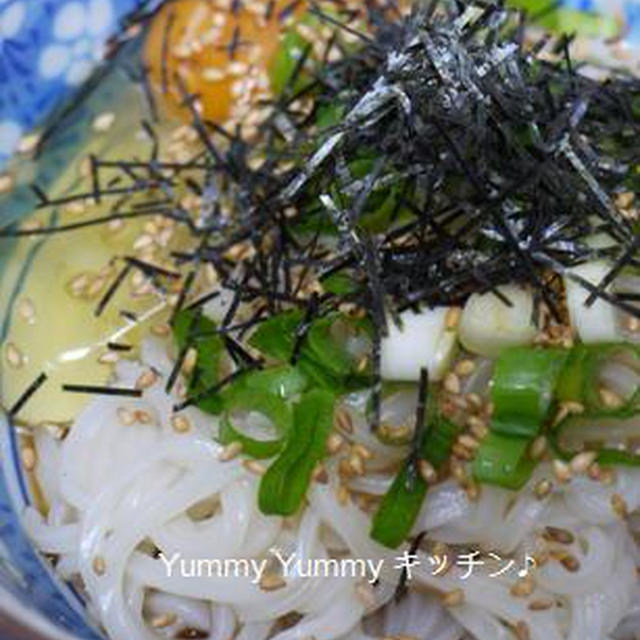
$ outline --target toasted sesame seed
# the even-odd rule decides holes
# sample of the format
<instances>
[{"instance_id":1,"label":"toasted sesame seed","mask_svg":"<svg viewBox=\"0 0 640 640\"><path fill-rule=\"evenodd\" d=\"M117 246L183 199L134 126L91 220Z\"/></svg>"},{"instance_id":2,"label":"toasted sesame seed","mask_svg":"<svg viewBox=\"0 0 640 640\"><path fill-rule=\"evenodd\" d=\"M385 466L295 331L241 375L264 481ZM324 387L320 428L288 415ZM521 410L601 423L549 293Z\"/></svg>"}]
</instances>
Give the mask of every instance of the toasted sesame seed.
<instances>
[{"instance_id":1,"label":"toasted sesame seed","mask_svg":"<svg viewBox=\"0 0 640 640\"><path fill-rule=\"evenodd\" d=\"M184 415L179 414L172 416L171 421L172 427L175 432L180 433L184 433L188 432L191 428L190 421Z\"/></svg>"},{"instance_id":2,"label":"toasted sesame seed","mask_svg":"<svg viewBox=\"0 0 640 640\"><path fill-rule=\"evenodd\" d=\"M625 321L625 328L629 331L633 333L640 332L640 319L633 316L628 316Z\"/></svg>"},{"instance_id":3,"label":"toasted sesame seed","mask_svg":"<svg viewBox=\"0 0 640 640\"><path fill-rule=\"evenodd\" d=\"M269 573L265 573L261 578L259 584L261 590L266 591L274 591L285 587L286 583L285 579L281 576L277 574Z\"/></svg>"},{"instance_id":4,"label":"toasted sesame seed","mask_svg":"<svg viewBox=\"0 0 640 640\"><path fill-rule=\"evenodd\" d=\"M543 611L551 609L553 606L553 601L546 599L538 599L530 602L528 606L529 610L534 611Z\"/></svg>"},{"instance_id":5,"label":"toasted sesame seed","mask_svg":"<svg viewBox=\"0 0 640 640\"><path fill-rule=\"evenodd\" d=\"M345 441L343 437L338 433L334 432L329 435L327 442L327 450L330 455L337 453L341 448Z\"/></svg>"},{"instance_id":6,"label":"toasted sesame seed","mask_svg":"<svg viewBox=\"0 0 640 640\"><path fill-rule=\"evenodd\" d=\"M335 413L334 424L340 429L348 433L353 433L353 424L352 419L350 413L346 409L342 408L338 408Z\"/></svg>"},{"instance_id":7,"label":"toasted sesame seed","mask_svg":"<svg viewBox=\"0 0 640 640\"><path fill-rule=\"evenodd\" d=\"M165 613L152 618L150 623L152 628L157 629L163 629L172 625L177 621L177 615L172 613Z\"/></svg>"},{"instance_id":8,"label":"toasted sesame seed","mask_svg":"<svg viewBox=\"0 0 640 640\"><path fill-rule=\"evenodd\" d=\"M136 238L133 244L133 248L135 251L139 251L148 247L153 244L153 237L148 234L142 234Z\"/></svg>"},{"instance_id":9,"label":"toasted sesame seed","mask_svg":"<svg viewBox=\"0 0 640 640\"><path fill-rule=\"evenodd\" d=\"M552 482L547 479L543 479L536 483L534 490L534 495L540 500L545 498L550 495L553 488Z\"/></svg>"},{"instance_id":10,"label":"toasted sesame seed","mask_svg":"<svg viewBox=\"0 0 640 640\"><path fill-rule=\"evenodd\" d=\"M475 371L476 367L475 363L469 359L463 359L456 364L454 370L457 375L461 377L466 377L470 375Z\"/></svg>"},{"instance_id":11,"label":"toasted sesame seed","mask_svg":"<svg viewBox=\"0 0 640 640\"><path fill-rule=\"evenodd\" d=\"M466 434L459 435L458 441L461 445L468 449L473 450L479 448L479 442L474 438L470 435Z\"/></svg>"},{"instance_id":12,"label":"toasted sesame seed","mask_svg":"<svg viewBox=\"0 0 640 640\"><path fill-rule=\"evenodd\" d=\"M510 589L510 593L515 597L528 597L533 593L535 586L531 576L527 576L519 579L514 583Z\"/></svg>"},{"instance_id":13,"label":"toasted sesame seed","mask_svg":"<svg viewBox=\"0 0 640 640\"><path fill-rule=\"evenodd\" d=\"M474 455L473 452L468 449L462 445L458 442L455 442L452 448L453 455L462 460L469 461L473 460Z\"/></svg>"},{"instance_id":14,"label":"toasted sesame seed","mask_svg":"<svg viewBox=\"0 0 640 640\"><path fill-rule=\"evenodd\" d=\"M7 362L10 366L14 368L18 368L22 367L25 363L25 358L22 352L15 344L11 342L7 342L5 346L5 357Z\"/></svg>"},{"instance_id":15,"label":"toasted sesame seed","mask_svg":"<svg viewBox=\"0 0 640 640\"><path fill-rule=\"evenodd\" d=\"M597 452L593 451L587 451L576 454L569 463L570 471L575 474L584 474L596 460L597 456Z\"/></svg>"},{"instance_id":16,"label":"toasted sesame seed","mask_svg":"<svg viewBox=\"0 0 640 640\"><path fill-rule=\"evenodd\" d=\"M455 461L451 461L450 468L452 476L460 483L463 483L467 481L467 476L465 468L463 464L458 461L453 460Z\"/></svg>"},{"instance_id":17,"label":"toasted sesame seed","mask_svg":"<svg viewBox=\"0 0 640 640\"><path fill-rule=\"evenodd\" d=\"M551 526L547 526L542 534L544 538L549 541L567 545L572 544L575 540L575 536L569 531L565 529L560 528Z\"/></svg>"},{"instance_id":18,"label":"toasted sesame seed","mask_svg":"<svg viewBox=\"0 0 640 640\"><path fill-rule=\"evenodd\" d=\"M70 291L73 296L78 297L82 296L90 282L89 275L85 273L81 273L76 276L70 281L69 285Z\"/></svg>"},{"instance_id":19,"label":"toasted sesame seed","mask_svg":"<svg viewBox=\"0 0 640 640\"><path fill-rule=\"evenodd\" d=\"M197 361L198 355L198 351L194 347L190 347L187 351L182 366L182 370L187 376L194 371Z\"/></svg>"},{"instance_id":20,"label":"toasted sesame seed","mask_svg":"<svg viewBox=\"0 0 640 640\"><path fill-rule=\"evenodd\" d=\"M325 467L322 463L317 463L313 470L312 477L313 481L317 482L321 484L328 484L329 480L329 476L327 471Z\"/></svg>"},{"instance_id":21,"label":"toasted sesame seed","mask_svg":"<svg viewBox=\"0 0 640 640\"><path fill-rule=\"evenodd\" d=\"M466 421L466 423L470 430L473 435L480 440L484 438L488 435L489 430L485 422L480 418L476 416L469 416Z\"/></svg>"},{"instance_id":22,"label":"toasted sesame seed","mask_svg":"<svg viewBox=\"0 0 640 640\"><path fill-rule=\"evenodd\" d=\"M33 301L29 298L23 298L18 305L18 313L21 319L25 320L30 324L34 324L36 317L35 307Z\"/></svg>"},{"instance_id":23,"label":"toasted sesame seed","mask_svg":"<svg viewBox=\"0 0 640 640\"><path fill-rule=\"evenodd\" d=\"M242 449L242 445L239 441L234 441L224 447L220 452L218 456L218 459L223 462L227 462L234 459L241 453Z\"/></svg>"},{"instance_id":24,"label":"toasted sesame seed","mask_svg":"<svg viewBox=\"0 0 640 640\"><path fill-rule=\"evenodd\" d=\"M623 519L627 519L629 513L627 504L623 497L619 493L614 493L611 498L611 504L613 511L619 518Z\"/></svg>"},{"instance_id":25,"label":"toasted sesame seed","mask_svg":"<svg viewBox=\"0 0 640 640\"><path fill-rule=\"evenodd\" d=\"M517 640L530 640L530 634L529 627L526 622L522 621L518 621L514 628L514 630Z\"/></svg>"},{"instance_id":26,"label":"toasted sesame seed","mask_svg":"<svg viewBox=\"0 0 640 640\"><path fill-rule=\"evenodd\" d=\"M365 471L364 460L359 456L357 454L351 453L348 458L348 462L349 466L355 475L364 475Z\"/></svg>"},{"instance_id":27,"label":"toasted sesame seed","mask_svg":"<svg viewBox=\"0 0 640 640\"><path fill-rule=\"evenodd\" d=\"M201 76L205 82L218 82L224 80L226 76L226 72L218 67L206 67L202 72Z\"/></svg>"},{"instance_id":28,"label":"toasted sesame seed","mask_svg":"<svg viewBox=\"0 0 640 640\"><path fill-rule=\"evenodd\" d=\"M98 364L113 364L119 361L119 355L112 351L108 351L108 352L101 354L98 359Z\"/></svg>"},{"instance_id":29,"label":"toasted sesame seed","mask_svg":"<svg viewBox=\"0 0 640 640\"><path fill-rule=\"evenodd\" d=\"M428 460L422 459L418 461L418 470L423 480L428 484L432 484L436 482L437 478L437 473L435 469L431 463Z\"/></svg>"},{"instance_id":30,"label":"toasted sesame seed","mask_svg":"<svg viewBox=\"0 0 640 640\"><path fill-rule=\"evenodd\" d=\"M479 499L480 495L480 485L476 482L471 479L466 481L463 485L464 490L467 498L470 502L475 502Z\"/></svg>"},{"instance_id":31,"label":"toasted sesame seed","mask_svg":"<svg viewBox=\"0 0 640 640\"><path fill-rule=\"evenodd\" d=\"M461 389L460 379L458 377L455 373L449 372L444 379L443 385L445 390L452 394L459 394Z\"/></svg>"},{"instance_id":32,"label":"toasted sesame seed","mask_svg":"<svg viewBox=\"0 0 640 640\"><path fill-rule=\"evenodd\" d=\"M373 609L377 603L374 592L372 586L368 584L363 582L359 582L355 587L355 594L358 600L365 606L367 610Z\"/></svg>"},{"instance_id":33,"label":"toasted sesame seed","mask_svg":"<svg viewBox=\"0 0 640 640\"><path fill-rule=\"evenodd\" d=\"M360 373L364 372L366 369L369 363L369 358L367 355L363 356L357 361L356 366L356 371Z\"/></svg>"},{"instance_id":34,"label":"toasted sesame seed","mask_svg":"<svg viewBox=\"0 0 640 640\"><path fill-rule=\"evenodd\" d=\"M530 447L529 452L530 457L534 460L538 460L542 458L547 450L547 441L546 436L542 435L535 438Z\"/></svg>"},{"instance_id":35,"label":"toasted sesame seed","mask_svg":"<svg viewBox=\"0 0 640 640\"><path fill-rule=\"evenodd\" d=\"M611 409L620 408L624 404L624 400L618 394L611 390L604 387L599 390L599 395L602 402L607 408L613 408Z\"/></svg>"},{"instance_id":36,"label":"toasted sesame seed","mask_svg":"<svg viewBox=\"0 0 640 640\"><path fill-rule=\"evenodd\" d=\"M131 426L135 421L135 413L123 407L117 408L117 416L120 423L126 426Z\"/></svg>"},{"instance_id":37,"label":"toasted sesame seed","mask_svg":"<svg viewBox=\"0 0 640 640\"><path fill-rule=\"evenodd\" d=\"M142 410L138 410L134 412L134 417L135 421L144 424L149 424L152 422L152 418L151 414L146 411Z\"/></svg>"},{"instance_id":38,"label":"toasted sesame seed","mask_svg":"<svg viewBox=\"0 0 640 640\"><path fill-rule=\"evenodd\" d=\"M151 327L151 332L155 335L159 337L165 337L169 335L171 331L169 326L166 324L156 324Z\"/></svg>"},{"instance_id":39,"label":"toasted sesame seed","mask_svg":"<svg viewBox=\"0 0 640 640\"><path fill-rule=\"evenodd\" d=\"M135 386L136 389L146 389L152 386L157 380L157 374L153 371L149 369L145 371L140 375L136 381Z\"/></svg>"},{"instance_id":40,"label":"toasted sesame seed","mask_svg":"<svg viewBox=\"0 0 640 640\"><path fill-rule=\"evenodd\" d=\"M34 448L30 446L26 446L21 449L21 458L22 464L25 470L29 471L33 471L35 469L37 462L37 457L36 452Z\"/></svg>"},{"instance_id":41,"label":"toasted sesame seed","mask_svg":"<svg viewBox=\"0 0 640 640\"><path fill-rule=\"evenodd\" d=\"M341 506L345 506L348 504L350 495L347 487L343 484L339 484L336 490L336 498L338 502Z\"/></svg>"},{"instance_id":42,"label":"toasted sesame seed","mask_svg":"<svg viewBox=\"0 0 640 640\"><path fill-rule=\"evenodd\" d=\"M352 451L366 461L372 459L373 454L369 448L362 444L357 443L352 446Z\"/></svg>"},{"instance_id":43,"label":"toasted sesame seed","mask_svg":"<svg viewBox=\"0 0 640 640\"><path fill-rule=\"evenodd\" d=\"M105 112L98 115L93 121L92 126L94 131L100 133L107 132L111 128L115 121L116 117L114 113L110 112Z\"/></svg>"},{"instance_id":44,"label":"toasted sesame seed","mask_svg":"<svg viewBox=\"0 0 640 640\"><path fill-rule=\"evenodd\" d=\"M482 408L483 404L482 398L479 394L474 392L470 392L465 395L465 397L469 405L471 405L474 409L478 410Z\"/></svg>"},{"instance_id":45,"label":"toasted sesame seed","mask_svg":"<svg viewBox=\"0 0 640 640\"><path fill-rule=\"evenodd\" d=\"M570 554L563 554L559 559L561 565L569 572L573 573L577 572L580 568L580 564L577 558Z\"/></svg>"},{"instance_id":46,"label":"toasted sesame seed","mask_svg":"<svg viewBox=\"0 0 640 640\"><path fill-rule=\"evenodd\" d=\"M465 599L464 592L462 589L458 588L447 592L442 595L441 601L444 606L449 607L457 606L463 604Z\"/></svg>"},{"instance_id":47,"label":"toasted sesame seed","mask_svg":"<svg viewBox=\"0 0 640 640\"><path fill-rule=\"evenodd\" d=\"M563 483L567 483L571 478L571 472L569 466L563 461L558 459L554 459L552 465L553 475L558 482Z\"/></svg>"},{"instance_id":48,"label":"toasted sesame seed","mask_svg":"<svg viewBox=\"0 0 640 640\"><path fill-rule=\"evenodd\" d=\"M255 475L262 476L267 471L263 464L255 460L247 459L242 462L245 469L251 473Z\"/></svg>"},{"instance_id":49,"label":"toasted sesame seed","mask_svg":"<svg viewBox=\"0 0 640 640\"><path fill-rule=\"evenodd\" d=\"M457 328L459 324L462 314L462 309L459 307L452 307L447 310L445 318L445 325L447 330L453 330Z\"/></svg>"},{"instance_id":50,"label":"toasted sesame seed","mask_svg":"<svg viewBox=\"0 0 640 640\"><path fill-rule=\"evenodd\" d=\"M0 174L0 194L8 193L13 187L14 182L12 177L7 174Z\"/></svg>"},{"instance_id":51,"label":"toasted sesame seed","mask_svg":"<svg viewBox=\"0 0 640 640\"><path fill-rule=\"evenodd\" d=\"M98 555L93 558L92 565L93 570L96 575L101 576L105 574L106 570L106 563L103 557Z\"/></svg>"}]
</instances>

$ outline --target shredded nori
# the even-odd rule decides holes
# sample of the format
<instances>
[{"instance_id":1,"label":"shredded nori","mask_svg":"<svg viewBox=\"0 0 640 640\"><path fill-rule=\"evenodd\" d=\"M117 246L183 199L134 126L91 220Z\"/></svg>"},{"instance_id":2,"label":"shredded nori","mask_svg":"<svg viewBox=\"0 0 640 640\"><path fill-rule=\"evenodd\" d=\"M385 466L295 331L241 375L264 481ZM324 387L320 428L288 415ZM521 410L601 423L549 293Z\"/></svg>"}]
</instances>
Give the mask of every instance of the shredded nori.
<instances>
[{"instance_id":1,"label":"shredded nori","mask_svg":"<svg viewBox=\"0 0 640 640\"><path fill-rule=\"evenodd\" d=\"M494 291L502 284L519 283L533 288L535 299L560 319L562 295L549 270L572 278L585 288L585 301L603 300L638 318L637 299L608 288L614 277L640 266L637 208L640 174L640 78L612 71L606 80L592 79L570 55L570 38L555 41L557 60L538 54L551 40L549 36L528 46L521 14L494 3L434 1L425 6L417 2L410 15L402 18L393 3L366 2L368 29L345 10L326 15L318 5L311 8L312 17L335 31L326 45L324 61L299 63L280 96L260 107L269 113L251 142L202 118L196 101L179 75L162 83L175 83L203 149L187 162L159 160L164 142L149 121L141 123L154 143L149 159L92 160L92 188L75 199L121 195L110 215L46 229L0 229L0 236L56 233L121 219L153 215L174 219L192 235L192 246L169 252L176 269L155 267L132 257L126 263L157 279L182 279L172 318L180 309L197 309L226 289L234 294L218 332L239 371L260 366L243 341L247 331L278 313L295 307L305 310L304 321L296 335L297 354L311 321L339 309L373 320L374 427L379 421L380 343L388 324L405 308L463 305L471 294ZM610 273L596 286L571 273L571 268L603 257L612 264ZM217 290L194 293L196 272L209 262L220 281ZM178 194L192 192L201 201L197 213L185 211ZM117 187L101 178L101 171L116 171L131 184ZM636 209L621 211L616 204L618 194L632 192ZM230 59L244 42L237 30L226 45ZM353 285L340 292L323 288L335 276ZM610 241L605 249L592 247L590 237L604 232ZM42 208L60 205L34 186ZM204 393L217 393L237 371ZM199 398L187 398L177 409L194 404ZM254 315L238 317L240 309L249 307ZM311 111L299 107L306 100L312 103ZM130 211L120 211L135 196ZM342 52L335 62L328 52ZM132 74L142 83L146 74Z\"/></svg>"}]
</instances>

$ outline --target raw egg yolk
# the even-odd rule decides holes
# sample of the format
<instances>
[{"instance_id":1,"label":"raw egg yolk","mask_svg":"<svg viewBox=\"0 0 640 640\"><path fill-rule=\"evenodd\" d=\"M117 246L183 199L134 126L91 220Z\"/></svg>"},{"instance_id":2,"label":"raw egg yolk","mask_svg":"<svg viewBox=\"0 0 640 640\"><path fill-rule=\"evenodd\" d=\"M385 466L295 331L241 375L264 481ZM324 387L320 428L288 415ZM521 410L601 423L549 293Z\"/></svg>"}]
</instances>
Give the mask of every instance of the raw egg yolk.
<instances>
[{"instance_id":1,"label":"raw egg yolk","mask_svg":"<svg viewBox=\"0 0 640 640\"><path fill-rule=\"evenodd\" d=\"M202 118L219 124L239 122L247 116L258 101L271 98L269 70L280 43L281 35L306 8L306 2L293 3L289 0L254 0L250 2L223 0L180 0L163 6L151 22L144 49L144 60L148 70L150 85L169 115L177 115L183 119L190 119L184 105L184 90L198 97Z\"/></svg>"}]
</instances>

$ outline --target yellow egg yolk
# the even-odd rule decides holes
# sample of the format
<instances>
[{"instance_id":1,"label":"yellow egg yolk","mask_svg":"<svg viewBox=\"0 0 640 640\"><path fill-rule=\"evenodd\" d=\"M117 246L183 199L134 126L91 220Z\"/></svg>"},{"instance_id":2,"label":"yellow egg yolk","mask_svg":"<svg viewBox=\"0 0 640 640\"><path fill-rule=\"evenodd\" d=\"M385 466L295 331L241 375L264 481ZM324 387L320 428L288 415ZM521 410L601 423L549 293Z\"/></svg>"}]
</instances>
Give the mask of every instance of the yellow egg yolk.
<instances>
[{"instance_id":1,"label":"yellow egg yolk","mask_svg":"<svg viewBox=\"0 0 640 640\"><path fill-rule=\"evenodd\" d=\"M300 2L294 6L290 0L239 2L235 11L232 1L181 0L164 6L151 23L144 50L144 57L153 91L162 96L162 103L171 115L187 115L183 106L184 96L180 88L180 78L185 90L199 98L199 108L203 118L220 124L230 121L237 122L245 118L259 101L271 98L269 75L269 68L278 49L281 34L306 8L306 2Z\"/></svg>"}]
</instances>

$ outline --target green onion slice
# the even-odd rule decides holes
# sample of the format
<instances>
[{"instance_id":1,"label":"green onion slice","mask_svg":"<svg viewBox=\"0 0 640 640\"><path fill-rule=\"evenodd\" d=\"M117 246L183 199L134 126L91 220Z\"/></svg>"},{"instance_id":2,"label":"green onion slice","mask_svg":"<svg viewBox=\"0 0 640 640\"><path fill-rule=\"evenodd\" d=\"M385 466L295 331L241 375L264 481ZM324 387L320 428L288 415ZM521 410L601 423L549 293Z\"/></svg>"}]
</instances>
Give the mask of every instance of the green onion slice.
<instances>
[{"instance_id":1,"label":"green onion slice","mask_svg":"<svg viewBox=\"0 0 640 640\"><path fill-rule=\"evenodd\" d=\"M295 514L302 503L310 483L315 465L327 455L326 442L333 425L334 395L326 390L315 389L305 393L293 409L293 424L286 439L286 444L280 454L267 470L260 483L258 498L260 510L265 514L286 516Z\"/></svg>"},{"instance_id":2,"label":"green onion slice","mask_svg":"<svg viewBox=\"0 0 640 640\"><path fill-rule=\"evenodd\" d=\"M267 392L246 388L244 389L236 389L225 397L225 411L220 422L219 439L220 443L225 445L235 442L241 442L243 453L251 457L259 459L272 457L278 453L284 445L284 438L291 428L292 422L292 413L288 404L276 395ZM232 422L232 413L238 410L248 413L255 412L264 415L271 422L279 437L275 439L263 440L250 437L235 428Z\"/></svg>"},{"instance_id":3,"label":"green onion slice","mask_svg":"<svg viewBox=\"0 0 640 640\"><path fill-rule=\"evenodd\" d=\"M506 436L500 433L490 432L483 440L477 452L472 468L475 479L483 483L500 486L508 489L519 490L528 480L535 465L534 461L527 455L531 441L527 438Z\"/></svg>"},{"instance_id":4,"label":"green onion slice","mask_svg":"<svg viewBox=\"0 0 640 640\"><path fill-rule=\"evenodd\" d=\"M517 436L527 438L535 438L549 414L554 397L554 391L564 363L567 358L567 351L556 349L536 349L516 347L504 350L496 362L492 385L491 394L494 410L491 426L491 431L507 436Z\"/></svg>"},{"instance_id":5,"label":"green onion slice","mask_svg":"<svg viewBox=\"0 0 640 640\"><path fill-rule=\"evenodd\" d=\"M619 361L637 374L640 373L640 345L628 343L613 343L615 344L576 345L571 351L559 381L556 392L559 402L578 402L584 406L584 415L591 417L612 417L625 418L637 415L640 410L640 388L637 389L617 407L611 407L606 405L601 398L599 384L599 374L603 366L608 362Z\"/></svg>"}]
</instances>

